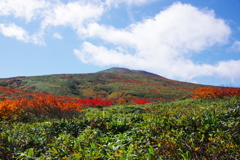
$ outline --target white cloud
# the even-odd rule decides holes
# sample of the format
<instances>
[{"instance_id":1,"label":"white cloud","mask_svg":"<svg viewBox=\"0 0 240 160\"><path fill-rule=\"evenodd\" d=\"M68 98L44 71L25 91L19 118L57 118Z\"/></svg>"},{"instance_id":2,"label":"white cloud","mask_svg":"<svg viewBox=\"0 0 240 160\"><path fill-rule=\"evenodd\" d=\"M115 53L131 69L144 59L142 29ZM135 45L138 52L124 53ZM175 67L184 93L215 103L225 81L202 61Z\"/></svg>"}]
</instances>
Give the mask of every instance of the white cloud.
<instances>
[{"instance_id":1,"label":"white cloud","mask_svg":"<svg viewBox=\"0 0 240 160\"><path fill-rule=\"evenodd\" d=\"M28 36L26 31L20 27L14 24L0 24L0 31L4 36L9 37L13 37L17 39L18 40L26 42L28 41Z\"/></svg>"},{"instance_id":2,"label":"white cloud","mask_svg":"<svg viewBox=\"0 0 240 160\"><path fill-rule=\"evenodd\" d=\"M13 16L16 18L20 18L25 19L28 23L34 20L38 23L41 23L36 33L31 36L27 35L25 28L17 27L13 25L2 25L2 29L7 30L12 30L12 32L4 32L3 36L4 35L9 37L9 33L12 34L10 37L14 37L18 40L25 42L31 42L37 44L43 44L43 38L44 34L49 33L48 29L46 33L46 27L66 26L74 29L75 30L79 30L84 27L84 25L90 22L97 20L101 16L104 11L103 4L100 0L93 0L90 2L86 0L71 1L65 4L59 0L53 0L49 1L43 0L0 0L0 16ZM61 39L61 36L55 34L54 37ZM17 30L19 31L19 33L15 32L14 34L13 30ZM27 22L26 27L29 27Z\"/></svg>"},{"instance_id":3,"label":"white cloud","mask_svg":"<svg viewBox=\"0 0 240 160\"><path fill-rule=\"evenodd\" d=\"M231 33L230 27L226 24L224 20L216 18L214 12L210 10L201 10L188 4L174 3L174 4L158 14L153 18L131 25L124 29L117 29L113 27L100 25L96 23L92 23L88 25L88 28L79 31L89 37L97 37L110 44L112 44L116 47L109 48L92 44L85 42L80 50L73 50L79 59L86 63L93 63L99 65L116 65L128 67L135 69L141 69L150 70L163 76L171 78L178 78L184 80L188 80L200 76L222 75L226 77L231 77L238 76L234 73L240 72L239 68L236 67L232 68L228 66L232 66L239 65L239 61L220 62L216 65L203 64L201 65L193 63L190 58L193 54L200 54L200 52L215 45L221 45L226 44ZM121 50L115 49L119 47L123 49ZM232 70L228 72L228 74L226 70Z\"/></svg>"},{"instance_id":4,"label":"white cloud","mask_svg":"<svg viewBox=\"0 0 240 160\"><path fill-rule=\"evenodd\" d=\"M126 3L129 5L140 5L144 4L149 3L156 0L116 0L118 1L108 0L103 1L101 0L90 0L92 1L84 0L77 0L71 1L64 3L60 0L48 0L50 1L44 0L0 0L0 16L12 16L16 18L20 18L25 19L28 23L34 20L38 20L40 24L38 31L30 39L27 35L25 29L17 27L9 26L7 28L12 29L14 28L20 31L19 33L14 33L15 36L12 35L11 37L15 37L18 40L26 42L30 41L34 43L42 43L43 36L46 32L46 27L52 27L63 26L70 27L79 33L81 33L84 29L87 24L97 21L107 9L107 7L112 7L116 4L122 3ZM55 34L54 37L61 39L61 36ZM6 30L6 26L1 27Z\"/></svg>"},{"instance_id":5,"label":"white cloud","mask_svg":"<svg viewBox=\"0 0 240 160\"><path fill-rule=\"evenodd\" d=\"M137 56L134 56L127 54L122 53L115 50L109 50L106 48L102 46L100 47L94 45L88 42L84 42L82 46L82 50L80 51L76 49L75 48L74 53L82 62L87 63L91 63L102 66L105 65L122 65L123 60L126 64L130 65L132 64L141 66L144 61L141 61L140 57L137 62L136 60ZM139 63L140 62L142 63Z\"/></svg>"},{"instance_id":6,"label":"white cloud","mask_svg":"<svg viewBox=\"0 0 240 160\"><path fill-rule=\"evenodd\" d=\"M231 47L230 46L230 51L239 52L240 52L240 41L235 41Z\"/></svg>"},{"instance_id":7,"label":"white cloud","mask_svg":"<svg viewBox=\"0 0 240 160\"><path fill-rule=\"evenodd\" d=\"M40 33L32 35L33 36L29 36L27 32L22 28L16 25L17 24L10 23L12 24L0 24L0 34L1 32L4 36L9 37L15 38L20 41L22 41L26 43L31 43L38 44L40 45L45 43L41 41L41 35Z\"/></svg>"},{"instance_id":8,"label":"white cloud","mask_svg":"<svg viewBox=\"0 0 240 160\"><path fill-rule=\"evenodd\" d=\"M63 39L61 35L58 33L54 33L53 36L54 37L58 39Z\"/></svg>"},{"instance_id":9,"label":"white cloud","mask_svg":"<svg viewBox=\"0 0 240 160\"><path fill-rule=\"evenodd\" d=\"M228 77L232 79L240 79L240 73L239 75L240 71L239 67L240 65L240 60L231 60L227 61L223 61L219 62L217 66L216 65L216 69L215 71L218 76L224 77Z\"/></svg>"},{"instance_id":10,"label":"white cloud","mask_svg":"<svg viewBox=\"0 0 240 160\"><path fill-rule=\"evenodd\" d=\"M38 15L42 13L41 10L45 8L50 4L44 0L0 0L0 15L3 16L7 16L12 15L18 18L23 18L27 20L28 22L30 21Z\"/></svg>"},{"instance_id":11,"label":"white cloud","mask_svg":"<svg viewBox=\"0 0 240 160\"><path fill-rule=\"evenodd\" d=\"M66 4L61 2L61 0L0 0L0 16L10 16L12 15L17 18L22 18L29 22L33 19L38 18L43 18L44 20L42 26L43 28L50 25L51 26L66 25L75 26L75 27L87 20L95 19L94 20L99 18L106 9L106 7L110 7L116 6L121 3L125 3L129 5L141 5L152 2L157 0L98 0L90 0L92 1L84 0L80 0L70 1Z\"/></svg>"},{"instance_id":12,"label":"white cloud","mask_svg":"<svg viewBox=\"0 0 240 160\"><path fill-rule=\"evenodd\" d=\"M47 12L44 19L42 23L42 28L44 28L48 26L69 26L75 29L79 28L80 27L81 28L83 24L89 21L98 19L102 14L104 10L102 5L100 2L95 4L96 3L89 3L82 1L77 1L73 2L70 2L66 4L61 3L54 5L52 9Z\"/></svg>"},{"instance_id":13,"label":"white cloud","mask_svg":"<svg viewBox=\"0 0 240 160\"><path fill-rule=\"evenodd\" d=\"M205 13L190 5L185 5L180 3L176 3L163 12L161 12L152 19L148 19L140 23L134 24L128 28L124 30L119 30L112 27L101 26L97 24L90 24L88 30L85 30L85 33L89 34L89 36L97 36L109 42L118 44L122 44L126 45L129 44L134 45L138 48L147 47L151 48L156 46L159 44L165 45L171 48L177 49L185 52L190 50L197 51L201 51L207 47L212 45L225 43L231 31L229 27L225 24L223 20L215 18L213 13L209 12Z\"/></svg>"}]
</instances>

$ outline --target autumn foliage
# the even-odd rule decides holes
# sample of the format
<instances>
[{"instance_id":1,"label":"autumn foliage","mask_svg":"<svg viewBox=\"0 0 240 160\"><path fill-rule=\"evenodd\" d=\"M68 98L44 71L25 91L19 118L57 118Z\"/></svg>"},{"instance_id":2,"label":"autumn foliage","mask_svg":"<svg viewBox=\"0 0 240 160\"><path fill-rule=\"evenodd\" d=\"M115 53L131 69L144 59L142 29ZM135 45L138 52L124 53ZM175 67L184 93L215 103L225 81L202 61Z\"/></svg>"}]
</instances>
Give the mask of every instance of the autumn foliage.
<instances>
[{"instance_id":1,"label":"autumn foliage","mask_svg":"<svg viewBox=\"0 0 240 160\"><path fill-rule=\"evenodd\" d=\"M238 88L230 88L220 89L216 89L212 87L200 87L193 91L192 98L215 98L227 96L240 95L240 89Z\"/></svg>"},{"instance_id":2,"label":"autumn foliage","mask_svg":"<svg viewBox=\"0 0 240 160\"><path fill-rule=\"evenodd\" d=\"M127 102L124 98L119 98L117 102L120 104L123 104Z\"/></svg>"},{"instance_id":3,"label":"autumn foliage","mask_svg":"<svg viewBox=\"0 0 240 160\"><path fill-rule=\"evenodd\" d=\"M32 99L29 99L23 98L19 100L8 100L0 101L0 118L7 119L16 119L16 120L21 118L47 116L53 118L64 118L72 116L83 108L83 104L77 103L73 101L68 101L61 99L56 98L52 95L43 95L39 94L41 95L36 96Z\"/></svg>"},{"instance_id":4,"label":"autumn foliage","mask_svg":"<svg viewBox=\"0 0 240 160\"><path fill-rule=\"evenodd\" d=\"M5 119L14 119L16 120L28 117L40 117L47 116L51 118L63 118L70 117L77 113L78 112L86 106L94 107L105 106L109 106L113 103L109 100L102 100L97 98L89 99L73 99L62 96L58 96L50 95L39 94L32 99L28 99L24 98L13 100L6 100L0 101L0 118Z\"/></svg>"},{"instance_id":5,"label":"autumn foliage","mask_svg":"<svg viewBox=\"0 0 240 160\"><path fill-rule=\"evenodd\" d=\"M14 119L16 120L25 118L38 117L62 118L71 117L75 115L85 107L87 106L92 107L98 107L111 106L114 102L111 100L103 100L98 98L86 99L79 99L75 97L67 97L54 95L38 94L34 95L32 99L28 99L24 98L12 100L1 97L0 104L0 119ZM240 95L240 88L223 88L205 87L201 87L194 90L192 94L192 98L217 98L227 96ZM144 104L152 102L150 100L144 99L132 99L131 102L137 104ZM115 102L120 104L128 102L124 99L120 98Z\"/></svg>"},{"instance_id":6,"label":"autumn foliage","mask_svg":"<svg viewBox=\"0 0 240 160\"><path fill-rule=\"evenodd\" d=\"M135 101L135 104L144 104L152 102L145 99L139 99Z\"/></svg>"},{"instance_id":7,"label":"autumn foliage","mask_svg":"<svg viewBox=\"0 0 240 160\"><path fill-rule=\"evenodd\" d=\"M12 100L4 100L0 101L0 119L4 119L9 120L11 119L18 120L26 118L31 118L35 117L37 118L41 117L60 118L64 118L71 117L78 113L80 111L85 107L99 107L110 106L114 103L110 100L103 100L98 98L88 99L79 99L72 97L67 97L55 95L38 94L31 99L24 98ZM145 99L134 99L136 100L131 101L136 104L144 104L152 102ZM128 102L125 99L121 98L119 98L117 103L124 103Z\"/></svg>"},{"instance_id":8,"label":"autumn foliage","mask_svg":"<svg viewBox=\"0 0 240 160\"><path fill-rule=\"evenodd\" d=\"M95 98L91 99L80 99L75 101L81 104L93 107L100 106L108 106L112 105L112 102L109 100L102 100L98 98Z\"/></svg>"}]
</instances>

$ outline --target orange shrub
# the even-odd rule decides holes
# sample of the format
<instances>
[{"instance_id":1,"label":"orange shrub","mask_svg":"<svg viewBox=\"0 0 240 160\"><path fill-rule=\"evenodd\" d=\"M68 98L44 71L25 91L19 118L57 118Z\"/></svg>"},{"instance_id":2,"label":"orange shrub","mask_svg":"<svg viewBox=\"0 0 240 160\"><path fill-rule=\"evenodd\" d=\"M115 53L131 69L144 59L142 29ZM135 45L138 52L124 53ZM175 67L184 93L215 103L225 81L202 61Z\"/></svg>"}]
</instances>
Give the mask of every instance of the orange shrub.
<instances>
[{"instance_id":1,"label":"orange shrub","mask_svg":"<svg viewBox=\"0 0 240 160\"><path fill-rule=\"evenodd\" d=\"M230 88L220 89L222 90L215 89L212 87L202 87L195 89L192 94L192 98L214 98L226 96L240 95L240 89L238 88Z\"/></svg>"},{"instance_id":2,"label":"orange shrub","mask_svg":"<svg viewBox=\"0 0 240 160\"><path fill-rule=\"evenodd\" d=\"M217 90L212 87L202 87L198 88L193 91L192 98L215 98L220 96L221 95L219 90Z\"/></svg>"},{"instance_id":3,"label":"orange shrub","mask_svg":"<svg viewBox=\"0 0 240 160\"><path fill-rule=\"evenodd\" d=\"M13 118L14 116L14 118L20 114L26 104L26 99L22 99L20 100L8 100L0 101L0 118L7 119Z\"/></svg>"},{"instance_id":4,"label":"orange shrub","mask_svg":"<svg viewBox=\"0 0 240 160\"><path fill-rule=\"evenodd\" d=\"M44 96L39 94L39 95L34 97L34 99L26 99L24 98L20 100L10 100L0 101L0 118L7 119L17 119L25 116L26 117L32 117L47 116L53 118L63 118L70 117L75 114L83 108L84 106L74 101L63 101L59 100L53 96L51 95Z\"/></svg>"},{"instance_id":5,"label":"orange shrub","mask_svg":"<svg viewBox=\"0 0 240 160\"><path fill-rule=\"evenodd\" d=\"M122 98L119 98L118 101L119 104L122 104L126 102L126 100Z\"/></svg>"}]
</instances>

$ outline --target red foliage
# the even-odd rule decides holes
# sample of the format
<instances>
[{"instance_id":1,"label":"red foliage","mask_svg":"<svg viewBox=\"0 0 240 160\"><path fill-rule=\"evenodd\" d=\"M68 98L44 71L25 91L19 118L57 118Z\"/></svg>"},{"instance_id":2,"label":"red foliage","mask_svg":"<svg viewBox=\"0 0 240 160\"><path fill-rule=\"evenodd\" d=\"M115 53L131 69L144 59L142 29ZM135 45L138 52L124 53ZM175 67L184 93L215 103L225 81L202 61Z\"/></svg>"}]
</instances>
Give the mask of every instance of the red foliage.
<instances>
[{"instance_id":1,"label":"red foliage","mask_svg":"<svg viewBox=\"0 0 240 160\"><path fill-rule=\"evenodd\" d=\"M223 90L222 89L221 94L223 96L227 96L240 95L240 88L227 88Z\"/></svg>"},{"instance_id":2,"label":"red foliage","mask_svg":"<svg viewBox=\"0 0 240 160\"><path fill-rule=\"evenodd\" d=\"M220 90L221 89L216 89L212 87L200 87L193 91L192 98L214 98L227 96L240 95L240 89L238 88L227 88Z\"/></svg>"},{"instance_id":3,"label":"red foliage","mask_svg":"<svg viewBox=\"0 0 240 160\"><path fill-rule=\"evenodd\" d=\"M137 100L133 103L138 104L144 104L152 102L145 99L139 99Z\"/></svg>"},{"instance_id":4,"label":"red foliage","mask_svg":"<svg viewBox=\"0 0 240 160\"><path fill-rule=\"evenodd\" d=\"M95 99L82 99L76 100L78 103L83 104L94 107L95 106L108 106L112 105L112 102L109 100L102 100L98 98L93 98Z\"/></svg>"}]
</instances>

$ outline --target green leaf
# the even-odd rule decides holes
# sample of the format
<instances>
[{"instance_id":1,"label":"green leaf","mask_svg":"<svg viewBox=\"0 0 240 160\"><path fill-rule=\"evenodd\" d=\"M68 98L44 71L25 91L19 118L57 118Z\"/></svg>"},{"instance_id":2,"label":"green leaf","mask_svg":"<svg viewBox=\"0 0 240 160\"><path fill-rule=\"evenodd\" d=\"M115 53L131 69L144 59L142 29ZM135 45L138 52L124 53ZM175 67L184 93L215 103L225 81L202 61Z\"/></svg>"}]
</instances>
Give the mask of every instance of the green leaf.
<instances>
[{"instance_id":1,"label":"green leaf","mask_svg":"<svg viewBox=\"0 0 240 160\"><path fill-rule=\"evenodd\" d=\"M149 146L148 151L151 156L154 156L155 155L154 148L151 146Z\"/></svg>"},{"instance_id":2,"label":"green leaf","mask_svg":"<svg viewBox=\"0 0 240 160\"><path fill-rule=\"evenodd\" d=\"M30 157L34 157L34 148L30 148L29 150L28 148L27 155Z\"/></svg>"}]
</instances>

